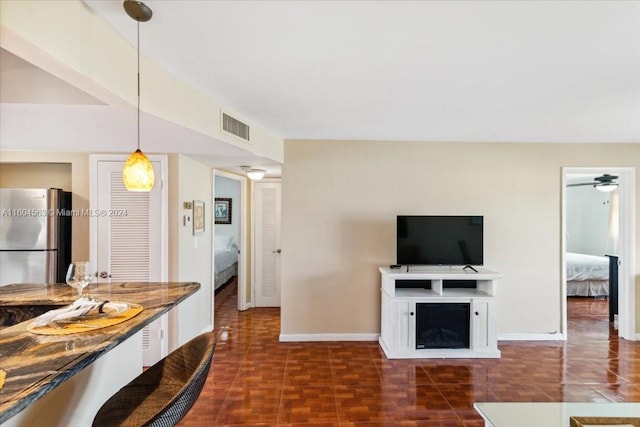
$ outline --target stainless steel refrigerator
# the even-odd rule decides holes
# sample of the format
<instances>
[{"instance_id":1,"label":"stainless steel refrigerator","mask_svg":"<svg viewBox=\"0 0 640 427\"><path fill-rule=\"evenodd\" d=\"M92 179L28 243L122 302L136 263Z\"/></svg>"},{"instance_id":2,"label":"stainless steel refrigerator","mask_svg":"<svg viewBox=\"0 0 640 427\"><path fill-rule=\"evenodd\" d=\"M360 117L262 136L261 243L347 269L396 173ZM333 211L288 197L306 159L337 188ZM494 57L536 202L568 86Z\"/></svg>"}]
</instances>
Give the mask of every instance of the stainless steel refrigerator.
<instances>
[{"instance_id":1,"label":"stainless steel refrigerator","mask_svg":"<svg viewBox=\"0 0 640 427\"><path fill-rule=\"evenodd\" d=\"M60 189L0 189L0 286L16 283L64 283L66 270L71 260L71 193Z\"/></svg>"}]
</instances>

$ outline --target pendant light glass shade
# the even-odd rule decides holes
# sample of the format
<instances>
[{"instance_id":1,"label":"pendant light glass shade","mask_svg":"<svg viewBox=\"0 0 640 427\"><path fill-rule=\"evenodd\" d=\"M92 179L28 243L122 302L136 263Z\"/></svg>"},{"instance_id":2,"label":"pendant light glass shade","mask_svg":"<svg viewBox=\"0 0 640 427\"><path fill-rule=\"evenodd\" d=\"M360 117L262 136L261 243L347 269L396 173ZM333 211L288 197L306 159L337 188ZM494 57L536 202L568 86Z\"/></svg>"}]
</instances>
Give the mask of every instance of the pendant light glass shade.
<instances>
[{"instance_id":1,"label":"pendant light glass shade","mask_svg":"<svg viewBox=\"0 0 640 427\"><path fill-rule=\"evenodd\" d=\"M149 192L153 187L155 178L152 163L139 148L129 156L125 163L123 170L123 179L126 189L130 191L134 191Z\"/></svg>"}]
</instances>

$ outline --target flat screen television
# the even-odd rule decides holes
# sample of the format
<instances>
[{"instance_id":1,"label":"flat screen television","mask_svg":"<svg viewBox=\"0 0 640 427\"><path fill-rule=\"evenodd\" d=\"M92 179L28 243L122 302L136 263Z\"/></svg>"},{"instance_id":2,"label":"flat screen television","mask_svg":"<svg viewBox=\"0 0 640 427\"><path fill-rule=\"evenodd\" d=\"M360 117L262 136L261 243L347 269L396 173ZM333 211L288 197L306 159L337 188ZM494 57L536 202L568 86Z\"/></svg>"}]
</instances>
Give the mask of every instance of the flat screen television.
<instances>
[{"instance_id":1,"label":"flat screen television","mask_svg":"<svg viewBox=\"0 0 640 427\"><path fill-rule=\"evenodd\" d=\"M401 215L397 217L397 265L483 265L483 216L422 216Z\"/></svg>"}]
</instances>

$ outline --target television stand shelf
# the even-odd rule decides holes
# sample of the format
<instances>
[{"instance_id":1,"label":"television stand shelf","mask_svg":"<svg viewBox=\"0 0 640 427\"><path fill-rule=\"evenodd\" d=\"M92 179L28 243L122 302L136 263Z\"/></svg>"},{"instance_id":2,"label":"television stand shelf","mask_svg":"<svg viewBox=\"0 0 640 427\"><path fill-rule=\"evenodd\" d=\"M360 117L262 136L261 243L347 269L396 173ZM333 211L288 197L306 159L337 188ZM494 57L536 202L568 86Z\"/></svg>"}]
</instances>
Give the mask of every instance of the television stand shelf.
<instances>
[{"instance_id":1,"label":"television stand shelf","mask_svg":"<svg viewBox=\"0 0 640 427\"><path fill-rule=\"evenodd\" d=\"M480 267L475 267L478 272L458 266L413 266L409 269L392 269L380 266L381 278L381 333L379 342L386 356L391 359L398 358L500 358L500 353L497 346L496 317L496 281L502 277L499 273Z\"/></svg>"}]
</instances>

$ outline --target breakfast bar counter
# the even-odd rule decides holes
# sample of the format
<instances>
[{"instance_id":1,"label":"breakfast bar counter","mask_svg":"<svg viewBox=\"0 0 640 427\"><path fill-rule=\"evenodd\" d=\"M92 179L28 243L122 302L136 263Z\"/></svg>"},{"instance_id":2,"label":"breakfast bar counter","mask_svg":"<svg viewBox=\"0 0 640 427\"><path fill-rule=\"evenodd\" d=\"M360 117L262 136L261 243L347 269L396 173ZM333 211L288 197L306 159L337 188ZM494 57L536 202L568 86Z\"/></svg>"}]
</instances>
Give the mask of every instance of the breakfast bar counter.
<instances>
[{"instance_id":1,"label":"breakfast bar counter","mask_svg":"<svg viewBox=\"0 0 640 427\"><path fill-rule=\"evenodd\" d=\"M76 299L76 290L62 284L21 284L0 287L0 322L4 326L0 331L0 369L6 372L5 384L0 389L0 424L7 422L12 425L33 425L35 419L27 414L33 406L47 400L52 402L44 402L39 417L49 425L59 425L63 422L80 422L84 425L103 401L142 371L142 329L200 289L199 283L136 283L130 282L92 285L85 290L84 295L104 301L124 302L141 306L143 310L134 317L115 325L68 335L41 335L30 332L28 328L33 320L24 320L51 309L68 305ZM60 406L68 406L71 413L56 415L49 412L51 406L60 412ZM58 393L59 389L67 388Z\"/></svg>"}]
</instances>

